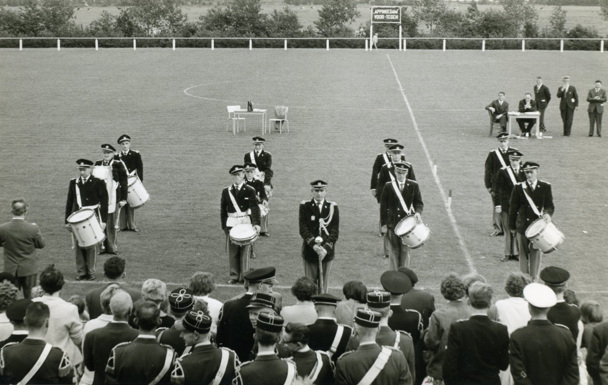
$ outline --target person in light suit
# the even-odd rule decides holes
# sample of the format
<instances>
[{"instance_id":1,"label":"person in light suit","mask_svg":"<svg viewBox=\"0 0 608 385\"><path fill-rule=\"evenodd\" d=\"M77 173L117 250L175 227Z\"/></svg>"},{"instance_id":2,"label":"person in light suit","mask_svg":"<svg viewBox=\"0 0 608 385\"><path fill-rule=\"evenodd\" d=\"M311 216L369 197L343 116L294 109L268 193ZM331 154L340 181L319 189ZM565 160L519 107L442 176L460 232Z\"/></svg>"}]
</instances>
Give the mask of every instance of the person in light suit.
<instances>
[{"instance_id":1,"label":"person in light suit","mask_svg":"<svg viewBox=\"0 0 608 385\"><path fill-rule=\"evenodd\" d=\"M562 81L563 85L557 90L557 97L561 99L560 104L560 110L563 123L563 136L570 136L573 121L574 113L578 106L579 102L579 98L575 87L570 85L570 76L564 76Z\"/></svg>"},{"instance_id":2,"label":"person in light suit","mask_svg":"<svg viewBox=\"0 0 608 385\"><path fill-rule=\"evenodd\" d=\"M588 91L587 101L589 102L588 111L589 119L590 121L589 136L592 137L594 133L594 128L597 127L597 136L601 138L601 129L602 117L604 109L604 104L607 100L607 95L605 89L602 88L602 82L599 80L595 80L595 87Z\"/></svg>"},{"instance_id":3,"label":"person in light suit","mask_svg":"<svg viewBox=\"0 0 608 385\"><path fill-rule=\"evenodd\" d=\"M539 126L540 132L547 132L544 122L545 111L551 99L551 94L549 88L543 84L542 77L538 76L536 81L536 85L534 88L534 100L536 104L537 108L540 113Z\"/></svg>"},{"instance_id":4,"label":"person in light suit","mask_svg":"<svg viewBox=\"0 0 608 385\"><path fill-rule=\"evenodd\" d=\"M502 132L507 132L507 122L508 118L509 104L505 100L505 92L502 91L498 93L498 99L493 101L484 108L489 111L490 111L495 122L501 123L500 124Z\"/></svg>"},{"instance_id":5,"label":"person in light suit","mask_svg":"<svg viewBox=\"0 0 608 385\"><path fill-rule=\"evenodd\" d=\"M42 249L45 245L40 229L36 224L25 221L25 215L28 210L28 204L22 199L16 199L11 204L11 210L14 216L10 222L0 225L0 247L4 247L4 271L16 277L16 287L23 290L24 298L31 299L31 290L36 284L38 269L38 260L34 249Z\"/></svg>"}]
</instances>

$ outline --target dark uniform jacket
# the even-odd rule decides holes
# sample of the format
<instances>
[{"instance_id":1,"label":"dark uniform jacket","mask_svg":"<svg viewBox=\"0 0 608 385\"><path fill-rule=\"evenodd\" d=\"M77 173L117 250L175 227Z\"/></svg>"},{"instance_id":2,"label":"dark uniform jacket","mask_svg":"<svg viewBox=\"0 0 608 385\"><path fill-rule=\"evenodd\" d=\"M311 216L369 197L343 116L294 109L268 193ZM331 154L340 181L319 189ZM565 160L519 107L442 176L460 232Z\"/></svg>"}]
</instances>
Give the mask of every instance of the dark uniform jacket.
<instances>
[{"instance_id":1,"label":"dark uniform jacket","mask_svg":"<svg viewBox=\"0 0 608 385\"><path fill-rule=\"evenodd\" d=\"M602 385L600 377L600 361L605 354L608 343L608 321L596 325L593 329L591 340L588 349L587 347L588 353L586 359L587 370L589 374L593 379L595 385Z\"/></svg>"},{"instance_id":2,"label":"dark uniform jacket","mask_svg":"<svg viewBox=\"0 0 608 385\"><path fill-rule=\"evenodd\" d=\"M284 385L286 381L288 373L288 365L294 365L293 362L289 362L285 359L281 359L275 354L271 355L258 355L255 360L246 362L243 363L240 368L240 373L243 385Z\"/></svg>"},{"instance_id":3,"label":"dark uniform jacket","mask_svg":"<svg viewBox=\"0 0 608 385\"><path fill-rule=\"evenodd\" d=\"M549 320L530 320L527 326L516 330L512 333L510 343L510 368L515 385L577 385L579 381L579 370L577 362L577 353L576 345L569 330L565 327L554 325Z\"/></svg>"},{"instance_id":4,"label":"dark uniform jacket","mask_svg":"<svg viewBox=\"0 0 608 385\"><path fill-rule=\"evenodd\" d=\"M239 297L226 301L223 306L220 313L216 337L218 345L222 347L226 347L235 351L241 362L248 360L249 356L254 344L254 330L249 319L249 312L247 308L253 296L253 293L247 293Z\"/></svg>"},{"instance_id":5,"label":"dark uniform jacket","mask_svg":"<svg viewBox=\"0 0 608 385\"><path fill-rule=\"evenodd\" d=\"M496 177L494 184L495 204L501 206L502 211L508 212L509 208L509 202L513 189L514 185L512 181L508 170L510 169L514 176L517 183L523 182L527 179L520 165L518 172L516 173L510 165L498 171Z\"/></svg>"},{"instance_id":6,"label":"dark uniform jacket","mask_svg":"<svg viewBox=\"0 0 608 385\"><path fill-rule=\"evenodd\" d=\"M435 300L433 295L423 290L413 288L402 296L401 307L405 310L409 309L418 311L421 315L424 329L428 327L430 318L435 309Z\"/></svg>"},{"instance_id":7,"label":"dark uniform jacket","mask_svg":"<svg viewBox=\"0 0 608 385\"><path fill-rule=\"evenodd\" d=\"M112 174L113 180L117 183L116 186L117 193L116 196L116 202L123 201L127 201L128 191L128 179L127 170L123 162L114 160L110 163L112 170ZM103 166L103 159L95 162L94 166Z\"/></svg>"},{"instance_id":8,"label":"dark uniform jacket","mask_svg":"<svg viewBox=\"0 0 608 385\"><path fill-rule=\"evenodd\" d=\"M0 383L7 384L15 384L22 380L36 363L42 352L46 344L43 340L25 338L21 343L6 344L0 352ZM68 384L72 384L72 367L68 355L58 347L52 347L49 354L39 369L29 382L29 384L55 384L59 383Z\"/></svg>"},{"instance_id":9,"label":"dark uniform jacket","mask_svg":"<svg viewBox=\"0 0 608 385\"><path fill-rule=\"evenodd\" d=\"M254 152L254 162L251 158L251 152L244 154L244 163L255 163L259 171L265 173L264 180L264 185L271 185L271 181L274 174L272 170L272 154L263 150L262 149L259 156Z\"/></svg>"},{"instance_id":10,"label":"dark uniform jacket","mask_svg":"<svg viewBox=\"0 0 608 385\"><path fill-rule=\"evenodd\" d=\"M82 206L89 206L100 205L99 211L101 222L106 223L108 211L108 195L105 182L91 175L83 186L80 176L70 180L65 213L65 223L68 223L67 218L74 212L80 209L77 204L76 185L79 188Z\"/></svg>"},{"instance_id":11,"label":"dark uniform jacket","mask_svg":"<svg viewBox=\"0 0 608 385\"><path fill-rule=\"evenodd\" d=\"M292 355L291 360L296 364L298 377L308 377L317 363L317 356L315 351L311 349L305 352L294 352ZM331 385L335 384L333 372L334 370L334 366L333 362L327 353L322 351L320 351L322 362L322 367L316 379L313 383L319 385Z\"/></svg>"},{"instance_id":12,"label":"dark uniform jacket","mask_svg":"<svg viewBox=\"0 0 608 385\"><path fill-rule=\"evenodd\" d=\"M83 346L83 361L86 368L94 373L93 385L103 385L105 382L105 374L106 364L113 348L120 343L133 341L139 334L138 330L131 328L127 323L115 322L111 322L101 328L93 330L86 334Z\"/></svg>"},{"instance_id":13,"label":"dark uniform jacket","mask_svg":"<svg viewBox=\"0 0 608 385\"><path fill-rule=\"evenodd\" d=\"M493 183L496 179L496 175L503 166L498 157L495 150L493 150L488 153L485 163L484 181L486 189L493 189ZM499 155L500 154L504 162L505 166L509 165L508 151L514 148L509 147L503 152L498 148ZM494 194L492 190L493 196Z\"/></svg>"},{"instance_id":14,"label":"dark uniform jacket","mask_svg":"<svg viewBox=\"0 0 608 385\"><path fill-rule=\"evenodd\" d=\"M115 158L122 160L126 166L128 172L130 176L135 172L139 178L143 183L144 175L143 164L141 156L140 151L130 150L126 155L121 151L119 153Z\"/></svg>"},{"instance_id":15,"label":"dark uniform jacket","mask_svg":"<svg viewBox=\"0 0 608 385\"><path fill-rule=\"evenodd\" d=\"M338 330L338 324L335 319L325 318L319 318L312 324L308 326L310 332L309 347L314 350L319 350L329 352ZM340 341L335 352L332 356L332 360L335 361L344 353L352 333L352 327L345 325L341 325L344 329Z\"/></svg>"},{"instance_id":16,"label":"dark uniform jacket","mask_svg":"<svg viewBox=\"0 0 608 385\"><path fill-rule=\"evenodd\" d=\"M569 85L568 89L564 92L561 86L557 92L557 97L561 99L560 102L560 110L572 109L573 110L578 106L579 102L579 98L575 86Z\"/></svg>"},{"instance_id":17,"label":"dark uniform jacket","mask_svg":"<svg viewBox=\"0 0 608 385\"><path fill-rule=\"evenodd\" d=\"M171 346L175 351L177 356L180 357L183 353L186 347L185 342L183 338L181 338L181 330L177 329L175 323L172 327L168 328L160 328L156 330L157 340L160 344L167 345Z\"/></svg>"},{"instance_id":18,"label":"dark uniform jacket","mask_svg":"<svg viewBox=\"0 0 608 385\"><path fill-rule=\"evenodd\" d=\"M313 247L316 243L314 239L320 235L323 239L321 246L327 250L327 254L324 261L330 261L334 259L335 253L335 244L339 236L339 209L335 202L331 202L326 200L323 201L323 206L320 211L315 199L308 201L301 201L299 209L299 231L303 240L302 251L302 255L304 259L310 262L314 262L318 261L318 255ZM330 214L333 210L331 221L326 224L327 233L324 231L320 231L319 219L329 220Z\"/></svg>"},{"instance_id":19,"label":"dark uniform jacket","mask_svg":"<svg viewBox=\"0 0 608 385\"><path fill-rule=\"evenodd\" d=\"M226 222L228 217L228 213L235 213L238 211L235 208L229 195L229 191L231 192L237 203L241 212L245 213L250 210L251 225L260 225L260 212L257 200L256 190L244 182L242 186L237 192L235 186L232 185L223 189L221 197L221 215L222 229L225 231L229 231Z\"/></svg>"},{"instance_id":20,"label":"dark uniform jacket","mask_svg":"<svg viewBox=\"0 0 608 385\"><path fill-rule=\"evenodd\" d=\"M579 327L578 323L581 318L581 312L578 307L578 306L564 302L559 302L551 308L547 314L548 320L555 324L559 324L564 326L568 328L571 332L574 340L576 341L578 336L579 331Z\"/></svg>"},{"instance_id":21,"label":"dark uniform jacket","mask_svg":"<svg viewBox=\"0 0 608 385\"><path fill-rule=\"evenodd\" d=\"M382 166L378 175L376 189L376 198L379 204L381 200L383 190L387 182L389 182L396 178L392 162L391 164ZM414 180L415 182L416 178L413 166L410 163L410 168L407 174L407 179ZM406 159L403 157L403 162Z\"/></svg>"},{"instance_id":22,"label":"dark uniform jacket","mask_svg":"<svg viewBox=\"0 0 608 385\"><path fill-rule=\"evenodd\" d=\"M360 346L356 351L345 353L338 361L336 365L335 379L338 385L351 385L358 384L359 382L374 364L382 349L378 344L366 344ZM413 377L409 370L408 366L401 351L396 349L391 348L391 355L384 367L380 372L373 383L375 385L409 385L413 384Z\"/></svg>"},{"instance_id":23,"label":"dark uniform jacket","mask_svg":"<svg viewBox=\"0 0 608 385\"><path fill-rule=\"evenodd\" d=\"M23 341L28 335L27 331L13 331L13 333L6 339L2 341L0 341L0 349L6 345L10 343L19 343Z\"/></svg>"},{"instance_id":24,"label":"dark uniform jacket","mask_svg":"<svg viewBox=\"0 0 608 385\"><path fill-rule=\"evenodd\" d=\"M607 101L607 97L606 90L601 88L597 92L594 87L588 91L587 101L589 102L588 108L588 112L596 112L600 114L604 113L604 105ZM596 95L600 97L600 99L595 99Z\"/></svg>"},{"instance_id":25,"label":"dark uniform jacket","mask_svg":"<svg viewBox=\"0 0 608 385\"><path fill-rule=\"evenodd\" d=\"M220 385L230 385L238 373L239 361L234 351L224 348L218 348L211 344L204 345L196 345L191 352L177 359L171 375L171 383L174 385L191 385L210 384L215 378L219 369L222 355L221 349L226 349L229 353L229 357Z\"/></svg>"},{"instance_id":26,"label":"dark uniform jacket","mask_svg":"<svg viewBox=\"0 0 608 385\"><path fill-rule=\"evenodd\" d=\"M0 247L4 247L4 271L14 276L22 277L37 274L38 270L38 260L35 253L35 249L41 249L46 245L38 226L21 219L12 219L11 221L0 225Z\"/></svg>"},{"instance_id":27,"label":"dark uniform jacket","mask_svg":"<svg viewBox=\"0 0 608 385\"><path fill-rule=\"evenodd\" d=\"M390 308L394 313L389 317L388 322L389 327L393 330L399 330L404 331L410 334L414 344L417 344L420 338L423 329L422 316L418 311L411 309L404 310L399 304L391 304Z\"/></svg>"},{"instance_id":28,"label":"dark uniform jacket","mask_svg":"<svg viewBox=\"0 0 608 385\"><path fill-rule=\"evenodd\" d=\"M541 214L546 213L552 216L555 208L553 204L551 186L549 183L538 180L535 190L531 192L531 189L527 182L524 182L513 189L509 204L509 226L511 230L517 230L520 234L524 234L528 226L534 221L539 218L534 212L529 203L524 193L524 189L532 199L538 210Z\"/></svg>"},{"instance_id":29,"label":"dark uniform jacket","mask_svg":"<svg viewBox=\"0 0 608 385\"><path fill-rule=\"evenodd\" d=\"M122 343L114 347L112 350L106 366L106 384L148 384L158 376L164 367L165 362L168 350L172 357L169 368L157 384L159 385L170 384L171 371L175 358L175 353L170 346L161 345L153 338L142 338L141 336L130 342Z\"/></svg>"},{"instance_id":30,"label":"dark uniform jacket","mask_svg":"<svg viewBox=\"0 0 608 385\"><path fill-rule=\"evenodd\" d=\"M539 110L546 109L551 99L551 94L549 88L545 85L541 83L540 87L536 85L534 87L534 99Z\"/></svg>"},{"instance_id":31,"label":"dark uniform jacket","mask_svg":"<svg viewBox=\"0 0 608 385\"><path fill-rule=\"evenodd\" d=\"M380 212L380 222L382 226L387 225L388 229L393 229L399 221L408 216L408 215L404 210L396 192L391 182L387 182L382 193ZM412 210L416 213L422 213L424 205L421 196L420 190L417 182L409 179L406 179L404 187L401 194L408 209ZM398 189L398 181L397 184Z\"/></svg>"},{"instance_id":32,"label":"dark uniform jacket","mask_svg":"<svg viewBox=\"0 0 608 385\"><path fill-rule=\"evenodd\" d=\"M448 342L443 364L443 378L446 385L500 385L499 371L507 369L509 362L509 336L506 326L491 320L486 315L474 315L467 320L463 320L452 324L448 338Z\"/></svg>"},{"instance_id":33,"label":"dark uniform jacket","mask_svg":"<svg viewBox=\"0 0 608 385\"><path fill-rule=\"evenodd\" d=\"M380 171L384 165L391 162L391 158L387 151L377 155L373 165L371 178L370 185L370 189L377 189L377 182Z\"/></svg>"},{"instance_id":34,"label":"dark uniform jacket","mask_svg":"<svg viewBox=\"0 0 608 385\"><path fill-rule=\"evenodd\" d=\"M245 178L245 182L248 186L249 185L255 189L258 200L257 199L258 203L262 203L264 201L268 201L268 198L264 187L264 183L260 180L254 179L250 181L246 179Z\"/></svg>"}]
</instances>

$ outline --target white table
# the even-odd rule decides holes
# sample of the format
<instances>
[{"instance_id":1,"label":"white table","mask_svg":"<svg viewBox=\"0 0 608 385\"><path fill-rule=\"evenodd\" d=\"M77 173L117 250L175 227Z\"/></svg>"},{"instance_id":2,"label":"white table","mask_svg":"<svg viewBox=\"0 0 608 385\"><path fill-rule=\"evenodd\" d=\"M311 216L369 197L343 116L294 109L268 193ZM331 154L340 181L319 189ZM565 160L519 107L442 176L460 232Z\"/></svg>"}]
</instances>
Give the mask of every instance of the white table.
<instances>
[{"instance_id":1,"label":"white table","mask_svg":"<svg viewBox=\"0 0 608 385\"><path fill-rule=\"evenodd\" d=\"M535 119L535 132L534 136L539 138L540 126L539 128L540 116L540 112L536 111L532 112L526 112L522 113L518 112L508 112L508 131L509 137L520 137L518 136L512 136L512 123L513 119L519 119L517 118L526 119Z\"/></svg>"},{"instance_id":2,"label":"white table","mask_svg":"<svg viewBox=\"0 0 608 385\"><path fill-rule=\"evenodd\" d=\"M262 135L266 133L267 129L267 109L253 109L253 111L243 110L238 110L234 111L234 113L235 117L240 118L241 116L245 116L245 117L249 115L253 116L257 116L255 115L261 116L262 120ZM270 129L268 126L268 131L269 133Z\"/></svg>"}]
</instances>

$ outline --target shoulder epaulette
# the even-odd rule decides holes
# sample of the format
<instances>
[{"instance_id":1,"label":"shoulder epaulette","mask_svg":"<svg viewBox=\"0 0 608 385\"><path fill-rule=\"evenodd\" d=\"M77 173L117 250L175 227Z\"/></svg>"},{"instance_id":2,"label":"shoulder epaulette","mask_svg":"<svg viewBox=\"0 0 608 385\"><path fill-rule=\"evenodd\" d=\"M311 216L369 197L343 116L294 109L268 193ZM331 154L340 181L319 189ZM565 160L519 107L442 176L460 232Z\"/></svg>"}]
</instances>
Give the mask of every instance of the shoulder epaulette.
<instances>
[{"instance_id":1,"label":"shoulder epaulette","mask_svg":"<svg viewBox=\"0 0 608 385\"><path fill-rule=\"evenodd\" d=\"M130 150L131 152L139 154L139 151L137 150Z\"/></svg>"},{"instance_id":2,"label":"shoulder epaulette","mask_svg":"<svg viewBox=\"0 0 608 385\"><path fill-rule=\"evenodd\" d=\"M411 338L411 334L409 332L402 330L397 330L395 331L401 334L405 335Z\"/></svg>"},{"instance_id":3,"label":"shoulder epaulette","mask_svg":"<svg viewBox=\"0 0 608 385\"><path fill-rule=\"evenodd\" d=\"M539 180L539 182L542 182L548 185L552 185L550 184L552 183L548 182L545 181Z\"/></svg>"},{"instance_id":4,"label":"shoulder epaulette","mask_svg":"<svg viewBox=\"0 0 608 385\"><path fill-rule=\"evenodd\" d=\"M250 364L254 362L255 361L246 361L241 363L241 367L243 367Z\"/></svg>"},{"instance_id":5,"label":"shoulder epaulette","mask_svg":"<svg viewBox=\"0 0 608 385\"><path fill-rule=\"evenodd\" d=\"M306 200L303 200L303 202L302 200L300 204L305 204L309 201Z\"/></svg>"},{"instance_id":6,"label":"shoulder epaulette","mask_svg":"<svg viewBox=\"0 0 608 385\"><path fill-rule=\"evenodd\" d=\"M342 360L345 357L353 353L355 351L350 351L346 352L342 353L342 354L338 359L338 361Z\"/></svg>"},{"instance_id":7,"label":"shoulder epaulette","mask_svg":"<svg viewBox=\"0 0 608 385\"><path fill-rule=\"evenodd\" d=\"M328 201L329 204L335 206L337 206L337 203L333 201Z\"/></svg>"},{"instance_id":8,"label":"shoulder epaulette","mask_svg":"<svg viewBox=\"0 0 608 385\"><path fill-rule=\"evenodd\" d=\"M112 350L115 350L117 348L128 345L132 343L132 341L128 341L119 343L117 345L116 344Z\"/></svg>"},{"instance_id":9,"label":"shoulder epaulette","mask_svg":"<svg viewBox=\"0 0 608 385\"><path fill-rule=\"evenodd\" d=\"M175 350L174 349L171 345L160 343L160 347L161 346L171 351L175 354Z\"/></svg>"},{"instance_id":10,"label":"shoulder epaulette","mask_svg":"<svg viewBox=\"0 0 608 385\"><path fill-rule=\"evenodd\" d=\"M69 375L72 371L72 365L69 358L68 354L64 351L59 348L56 348L60 350L62 354L62 358L58 368L58 371L59 377L65 377Z\"/></svg>"},{"instance_id":11,"label":"shoulder epaulette","mask_svg":"<svg viewBox=\"0 0 608 385\"><path fill-rule=\"evenodd\" d=\"M466 319L459 319L455 322L461 322L469 320L465 318Z\"/></svg>"},{"instance_id":12,"label":"shoulder epaulette","mask_svg":"<svg viewBox=\"0 0 608 385\"><path fill-rule=\"evenodd\" d=\"M71 181L75 181L79 178L72 178Z\"/></svg>"},{"instance_id":13,"label":"shoulder epaulette","mask_svg":"<svg viewBox=\"0 0 608 385\"><path fill-rule=\"evenodd\" d=\"M569 331L571 330L565 325L557 323L554 324L554 325L565 329Z\"/></svg>"}]
</instances>

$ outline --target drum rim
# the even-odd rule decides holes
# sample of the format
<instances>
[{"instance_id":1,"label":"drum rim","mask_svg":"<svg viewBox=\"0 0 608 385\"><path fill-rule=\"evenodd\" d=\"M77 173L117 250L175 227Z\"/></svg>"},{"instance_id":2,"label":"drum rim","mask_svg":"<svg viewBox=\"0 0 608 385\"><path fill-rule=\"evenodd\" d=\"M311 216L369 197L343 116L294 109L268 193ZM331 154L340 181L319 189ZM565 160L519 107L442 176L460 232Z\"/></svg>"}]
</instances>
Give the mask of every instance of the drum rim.
<instances>
[{"instance_id":1,"label":"drum rim","mask_svg":"<svg viewBox=\"0 0 608 385\"><path fill-rule=\"evenodd\" d=\"M82 222L90 218L94 215L95 215L95 210L91 209L84 209L84 208L73 212L67 219L68 223L73 224L77 224ZM78 221L71 220L69 219L75 216L75 215L83 213L88 211L89 213L90 211L90 215L83 219Z\"/></svg>"}]
</instances>

